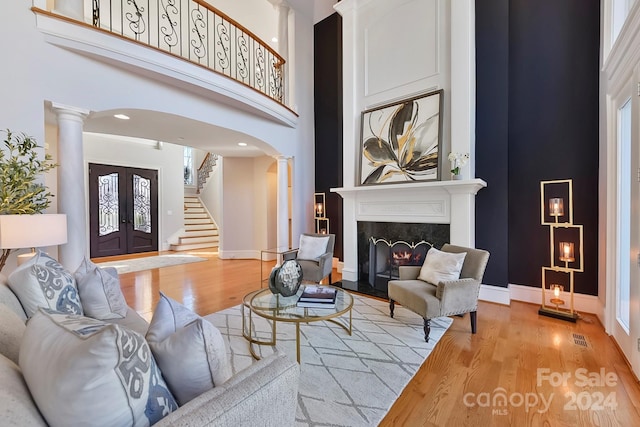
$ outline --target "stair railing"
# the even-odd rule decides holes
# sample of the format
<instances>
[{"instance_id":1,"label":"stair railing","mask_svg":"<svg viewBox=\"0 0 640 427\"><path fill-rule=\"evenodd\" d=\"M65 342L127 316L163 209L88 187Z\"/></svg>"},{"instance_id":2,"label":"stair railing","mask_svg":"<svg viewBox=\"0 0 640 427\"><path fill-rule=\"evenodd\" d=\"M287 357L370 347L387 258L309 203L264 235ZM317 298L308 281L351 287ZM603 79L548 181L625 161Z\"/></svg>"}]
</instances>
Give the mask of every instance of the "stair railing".
<instances>
[{"instance_id":1,"label":"stair railing","mask_svg":"<svg viewBox=\"0 0 640 427\"><path fill-rule=\"evenodd\" d=\"M218 159L218 155L208 152L203 161L197 171L197 188L196 192L198 195L206 183L209 177L211 172L216 165Z\"/></svg>"},{"instance_id":2,"label":"stair railing","mask_svg":"<svg viewBox=\"0 0 640 427\"><path fill-rule=\"evenodd\" d=\"M154 48L184 59L235 80L260 92L284 106L284 58L253 33L225 14L202 0L92 0L92 15L91 20L94 27ZM68 18L80 24L85 23L70 15Z\"/></svg>"}]
</instances>

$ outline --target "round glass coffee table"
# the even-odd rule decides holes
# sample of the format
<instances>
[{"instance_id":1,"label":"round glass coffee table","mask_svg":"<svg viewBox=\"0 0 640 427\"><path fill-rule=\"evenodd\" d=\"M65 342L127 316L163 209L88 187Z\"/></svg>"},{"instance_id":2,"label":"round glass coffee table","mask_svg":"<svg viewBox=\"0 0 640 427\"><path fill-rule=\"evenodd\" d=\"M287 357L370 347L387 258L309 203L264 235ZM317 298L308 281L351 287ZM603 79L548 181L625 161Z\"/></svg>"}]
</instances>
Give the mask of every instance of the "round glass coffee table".
<instances>
[{"instance_id":1,"label":"round glass coffee table","mask_svg":"<svg viewBox=\"0 0 640 427\"><path fill-rule=\"evenodd\" d=\"M337 290L335 308L315 308L297 307L296 303L305 286L303 283L296 295L289 297L274 294L268 289L262 289L249 293L243 298L242 311L242 325L244 338L248 340L251 354L254 358L259 359L252 345L276 345L276 328L277 322L284 322L295 323L296 329L296 354L298 363L300 363L300 324L326 320L339 325L351 335L352 331L352 309L354 300L351 294L340 288L324 285ZM271 339L267 341L259 339L253 336L251 316L254 314L271 321ZM348 326L335 319L347 313L349 314L349 321ZM246 308L249 313L244 313Z\"/></svg>"}]
</instances>

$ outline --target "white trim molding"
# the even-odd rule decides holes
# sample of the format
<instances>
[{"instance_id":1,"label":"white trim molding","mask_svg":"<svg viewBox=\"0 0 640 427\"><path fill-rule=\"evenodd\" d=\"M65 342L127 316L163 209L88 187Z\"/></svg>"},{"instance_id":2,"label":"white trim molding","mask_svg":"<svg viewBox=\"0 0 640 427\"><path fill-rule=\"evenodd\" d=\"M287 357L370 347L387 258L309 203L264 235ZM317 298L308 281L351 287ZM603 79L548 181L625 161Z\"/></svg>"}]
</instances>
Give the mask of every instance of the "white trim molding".
<instances>
[{"instance_id":1,"label":"white trim molding","mask_svg":"<svg viewBox=\"0 0 640 427\"><path fill-rule=\"evenodd\" d=\"M509 292L511 300L521 301L536 304L541 304L542 300L542 291L540 287L527 286L523 285L509 284ZM576 311L595 314L601 319L603 319L604 313L604 308L600 299L596 296L591 295L574 293L574 306Z\"/></svg>"},{"instance_id":2,"label":"white trim molding","mask_svg":"<svg viewBox=\"0 0 640 427\"><path fill-rule=\"evenodd\" d=\"M506 287L495 286L491 285L481 284L479 296L479 300L505 305L510 305L510 290Z\"/></svg>"}]
</instances>

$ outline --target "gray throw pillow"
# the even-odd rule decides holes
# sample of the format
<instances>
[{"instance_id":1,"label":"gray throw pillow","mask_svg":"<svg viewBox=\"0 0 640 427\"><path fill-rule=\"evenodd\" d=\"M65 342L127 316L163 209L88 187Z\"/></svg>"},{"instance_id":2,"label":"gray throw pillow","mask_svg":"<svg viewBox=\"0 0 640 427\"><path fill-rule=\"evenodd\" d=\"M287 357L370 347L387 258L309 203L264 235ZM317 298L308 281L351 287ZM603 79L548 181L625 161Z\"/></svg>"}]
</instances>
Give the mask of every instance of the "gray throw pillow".
<instances>
[{"instance_id":1,"label":"gray throw pillow","mask_svg":"<svg viewBox=\"0 0 640 427\"><path fill-rule=\"evenodd\" d=\"M74 274L76 280L81 303L86 316L101 320L121 319L127 316L127 305L123 294L120 287L120 282L116 269L102 269L85 257L83 261Z\"/></svg>"},{"instance_id":2,"label":"gray throw pillow","mask_svg":"<svg viewBox=\"0 0 640 427\"><path fill-rule=\"evenodd\" d=\"M20 301L26 314L30 318L37 310L39 306L66 313L82 315L84 312L79 298L75 278L63 266L44 252L38 251L35 256L12 272L8 278L9 286Z\"/></svg>"},{"instance_id":3,"label":"gray throw pillow","mask_svg":"<svg viewBox=\"0 0 640 427\"><path fill-rule=\"evenodd\" d=\"M227 381L232 375L223 337L217 328L184 306L161 293L161 298L157 305L146 336L148 342L169 387L179 404L183 405L206 391Z\"/></svg>"},{"instance_id":4,"label":"gray throw pillow","mask_svg":"<svg viewBox=\"0 0 640 427\"><path fill-rule=\"evenodd\" d=\"M143 336L120 326L85 317L54 312L40 308L28 322L20 352L19 364L28 387L42 415L50 426L86 425L125 426L150 426L177 408L177 404L167 387Z\"/></svg>"}]
</instances>

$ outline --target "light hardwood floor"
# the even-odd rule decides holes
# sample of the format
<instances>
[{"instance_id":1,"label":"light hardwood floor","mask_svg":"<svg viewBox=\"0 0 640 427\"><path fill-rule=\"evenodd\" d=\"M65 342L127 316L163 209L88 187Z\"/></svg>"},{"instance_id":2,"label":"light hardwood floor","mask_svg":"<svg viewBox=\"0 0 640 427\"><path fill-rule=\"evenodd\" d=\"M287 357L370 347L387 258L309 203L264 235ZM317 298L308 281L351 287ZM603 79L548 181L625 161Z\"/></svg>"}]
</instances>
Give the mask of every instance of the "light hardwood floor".
<instances>
[{"instance_id":1,"label":"light hardwood floor","mask_svg":"<svg viewBox=\"0 0 640 427\"><path fill-rule=\"evenodd\" d=\"M393 406L380 425L389 426L640 426L640 386L611 338L607 336L595 316L585 313L576 324L537 315L537 305L515 302L510 307L480 302L478 313L478 334L471 335L468 314L464 318L454 317L453 324ZM199 250L190 253L208 258L207 261L121 275L121 283L127 302L147 319L151 318L160 291L190 307L201 316L239 304L245 294L260 287L260 262L256 260L219 260L215 250ZM269 271L270 265L264 264L265 271ZM334 271L334 281L340 277Z\"/></svg>"}]
</instances>

